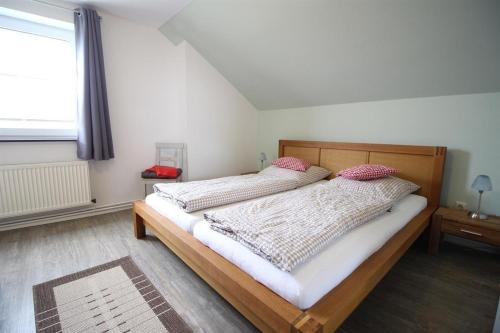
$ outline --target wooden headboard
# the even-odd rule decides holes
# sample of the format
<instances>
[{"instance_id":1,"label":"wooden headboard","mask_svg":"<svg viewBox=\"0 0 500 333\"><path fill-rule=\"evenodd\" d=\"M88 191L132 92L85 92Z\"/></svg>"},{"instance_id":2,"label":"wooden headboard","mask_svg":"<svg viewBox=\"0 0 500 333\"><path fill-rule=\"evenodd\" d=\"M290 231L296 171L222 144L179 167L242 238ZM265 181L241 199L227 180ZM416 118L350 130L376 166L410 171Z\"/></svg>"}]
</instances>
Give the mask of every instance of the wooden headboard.
<instances>
[{"instance_id":1,"label":"wooden headboard","mask_svg":"<svg viewBox=\"0 0 500 333\"><path fill-rule=\"evenodd\" d=\"M290 156L305 159L318 166L323 167L332 171L332 178L339 170L361 164L381 164L399 169L401 172L395 176L414 182L422 188L416 193L427 198L429 207L438 207L439 205L446 152L446 147L399 145L332 142L284 140L283 140L279 140L279 157Z\"/></svg>"}]
</instances>

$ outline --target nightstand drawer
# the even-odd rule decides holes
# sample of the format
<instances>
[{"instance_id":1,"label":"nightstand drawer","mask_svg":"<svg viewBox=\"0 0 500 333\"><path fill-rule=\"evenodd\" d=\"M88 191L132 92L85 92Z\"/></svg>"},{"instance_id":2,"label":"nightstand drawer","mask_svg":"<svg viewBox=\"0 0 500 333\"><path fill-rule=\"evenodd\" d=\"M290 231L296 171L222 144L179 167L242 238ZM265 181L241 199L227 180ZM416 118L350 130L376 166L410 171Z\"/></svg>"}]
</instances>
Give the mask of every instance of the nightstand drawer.
<instances>
[{"instance_id":1,"label":"nightstand drawer","mask_svg":"<svg viewBox=\"0 0 500 333\"><path fill-rule=\"evenodd\" d=\"M500 246L500 232L493 230L475 226L458 223L447 220L443 220L442 226L441 228L443 232L474 240L490 243L491 244Z\"/></svg>"}]
</instances>

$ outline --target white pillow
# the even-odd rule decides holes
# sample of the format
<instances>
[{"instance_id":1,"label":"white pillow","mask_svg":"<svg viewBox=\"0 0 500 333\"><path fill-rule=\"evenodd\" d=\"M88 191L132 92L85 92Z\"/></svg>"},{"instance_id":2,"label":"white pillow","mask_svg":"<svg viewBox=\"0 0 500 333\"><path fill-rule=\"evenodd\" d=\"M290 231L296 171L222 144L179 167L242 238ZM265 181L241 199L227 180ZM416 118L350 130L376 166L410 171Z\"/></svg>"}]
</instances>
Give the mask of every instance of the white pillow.
<instances>
[{"instance_id":1,"label":"white pillow","mask_svg":"<svg viewBox=\"0 0 500 333\"><path fill-rule=\"evenodd\" d=\"M298 184L297 187L301 187L318 181L327 177L331 174L331 171L321 167L316 166L312 166L305 171L298 171L282 168L277 167L272 165L259 172L259 174L268 176L292 179L296 180Z\"/></svg>"},{"instance_id":2,"label":"white pillow","mask_svg":"<svg viewBox=\"0 0 500 333\"><path fill-rule=\"evenodd\" d=\"M360 180L352 180L341 177L334 178L329 182L332 186L336 186L349 191L362 192L374 195L380 195L389 199L397 201L418 190L420 187L412 182L392 176L385 177L371 180L358 181Z\"/></svg>"}]
</instances>

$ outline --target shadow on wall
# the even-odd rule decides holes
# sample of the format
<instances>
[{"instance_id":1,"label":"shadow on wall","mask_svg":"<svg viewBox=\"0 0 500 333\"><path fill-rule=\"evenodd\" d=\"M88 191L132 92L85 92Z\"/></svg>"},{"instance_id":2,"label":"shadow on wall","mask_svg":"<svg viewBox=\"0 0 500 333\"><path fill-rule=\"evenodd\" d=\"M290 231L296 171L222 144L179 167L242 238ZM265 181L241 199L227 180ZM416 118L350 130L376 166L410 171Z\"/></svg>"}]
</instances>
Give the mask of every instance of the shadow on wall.
<instances>
[{"instance_id":1,"label":"shadow on wall","mask_svg":"<svg viewBox=\"0 0 500 333\"><path fill-rule=\"evenodd\" d=\"M476 202L477 198L470 189L470 184L466 183L468 182L469 169L471 156L470 152L458 149L449 149L447 152L444 175L442 192L441 195L441 203L453 207L455 206L455 202L449 202L453 200L465 201L468 205L467 208L470 209L474 207L469 206ZM460 198L453 197L451 199L449 196L450 191L452 193L462 193ZM455 179L452 184L451 179Z\"/></svg>"}]
</instances>

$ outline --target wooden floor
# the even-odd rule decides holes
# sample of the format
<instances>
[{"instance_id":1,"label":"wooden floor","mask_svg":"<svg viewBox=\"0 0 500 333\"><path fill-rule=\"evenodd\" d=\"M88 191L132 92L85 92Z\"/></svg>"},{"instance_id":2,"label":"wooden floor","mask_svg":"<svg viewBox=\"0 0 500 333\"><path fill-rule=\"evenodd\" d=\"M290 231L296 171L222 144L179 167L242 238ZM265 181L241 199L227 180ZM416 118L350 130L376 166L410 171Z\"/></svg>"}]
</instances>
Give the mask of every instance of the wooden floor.
<instances>
[{"instance_id":1,"label":"wooden floor","mask_svg":"<svg viewBox=\"0 0 500 333\"><path fill-rule=\"evenodd\" d=\"M200 279L159 241L151 235L141 241L133 238L129 211L79 220L4 232L0 232L0 332L34 332L32 293L32 285L126 256L130 255L176 310L196 332L255 332L256 329ZM444 243L439 256L427 256L423 244L418 244L412 248L344 324L340 332L491 332L500 293L500 259L498 255L482 252Z\"/></svg>"}]
</instances>

